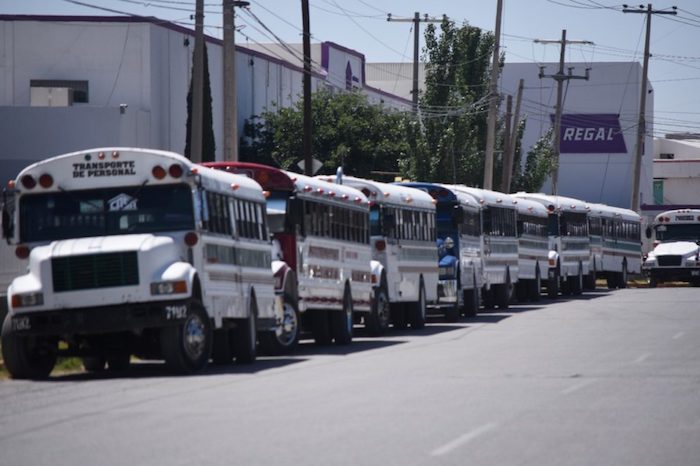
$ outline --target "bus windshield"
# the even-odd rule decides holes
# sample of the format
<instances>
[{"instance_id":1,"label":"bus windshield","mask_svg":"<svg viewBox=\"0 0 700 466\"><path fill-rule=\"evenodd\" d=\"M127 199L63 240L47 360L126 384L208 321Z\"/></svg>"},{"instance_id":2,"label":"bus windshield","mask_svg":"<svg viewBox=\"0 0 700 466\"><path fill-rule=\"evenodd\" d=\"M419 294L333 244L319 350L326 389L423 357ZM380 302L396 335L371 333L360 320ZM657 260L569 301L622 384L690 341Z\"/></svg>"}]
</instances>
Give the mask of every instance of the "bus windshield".
<instances>
[{"instance_id":1,"label":"bus windshield","mask_svg":"<svg viewBox=\"0 0 700 466\"><path fill-rule=\"evenodd\" d=\"M117 187L88 190L55 192L26 195L20 198L19 205L20 227L20 242L46 241L85 237L186 230L194 228L194 214L191 188L187 184L167 185Z\"/></svg>"},{"instance_id":2,"label":"bus windshield","mask_svg":"<svg viewBox=\"0 0 700 466\"><path fill-rule=\"evenodd\" d=\"M656 226L656 239L662 242L677 241L683 240L694 241L700 240L700 224L665 224Z\"/></svg>"},{"instance_id":3,"label":"bus windshield","mask_svg":"<svg viewBox=\"0 0 700 466\"><path fill-rule=\"evenodd\" d=\"M454 211L457 204L453 202L443 202L436 205L436 215L437 231L438 237L443 238L447 236L456 236L457 232L458 231L454 221Z\"/></svg>"}]
</instances>

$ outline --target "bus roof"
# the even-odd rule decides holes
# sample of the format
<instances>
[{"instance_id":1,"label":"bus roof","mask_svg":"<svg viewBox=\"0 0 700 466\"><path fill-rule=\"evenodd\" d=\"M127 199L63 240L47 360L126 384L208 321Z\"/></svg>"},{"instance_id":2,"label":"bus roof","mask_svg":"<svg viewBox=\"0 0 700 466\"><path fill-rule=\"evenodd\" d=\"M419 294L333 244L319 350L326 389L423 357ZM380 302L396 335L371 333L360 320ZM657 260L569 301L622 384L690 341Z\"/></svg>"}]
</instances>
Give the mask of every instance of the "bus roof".
<instances>
[{"instance_id":1,"label":"bus roof","mask_svg":"<svg viewBox=\"0 0 700 466\"><path fill-rule=\"evenodd\" d=\"M539 202L551 211L563 212L578 212L587 213L586 203L583 200L555 195L549 195L541 193L534 193L518 192L511 195L519 198L530 199Z\"/></svg>"},{"instance_id":2,"label":"bus roof","mask_svg":"<svg viewBox=\"0 0 700 466\"><path fill-rule=\"evenodd\" d=\"M433 198L424 191L403 185L391 184L355 177L343 175L342 180L343 185L351 186L363 192L368 199L372 202L400 207L412 206L412 207L435 210L435 202ZM319 178L332 183L335 181L336 177L328 176L319 176Z\"/></svg>"},{"instance_id":3,"label":"bus roof","mask_svg":"<svg viewBox=\"0 0 700 466\"><path fill-rule=\"evenodd\" d=\"M654 219L654 223L668 223L672 221L687 223L700 223L700 209L676 209L663 212L657 215Z\"/></svg>"},{"instance_id":4,"label":"bus roof","mask_svg":"<svg viewBox=\"0 0 700 466\"><path fill-rule=\"evenodd\" d=\"M287 172L278 168L262 164L247 162L219 161L221 162L208 162L201 164L205 166L246 176L254 180L261 185L264 190L275 191L273 190L294 191L295 187L294 182Z\"/></svg>"},{"instance_id":5,"label":"bus roof","mask_svg":"<svg viewBox=\"0 0 700 466\"><path fill-rule=\"evenodd\" d=\"M236 196L254 200L264 200L262 189L257 183L244 177L203 167L176 153L151 149L116 147L106 147L78 151L48 158L24 168L18 175L13 185L21 192L49 192L63 190L76 190L93 189L111 186L135 186L145 184L171 184L177 182L191 182L198 175L204 187L235 191Z\"/></svg>"},{"instance_id":6,"label":"bus roof","mask_svg":"<svg viewBox=\"0 0 700 466\"><path fill-rule=\"evenodd\" d=\"M548 217L549 212L543 204L539 202L530 199L522 198L515 198L515 204L519 214L524 215L531 215L544 218Z\"/></svg>"},{"instance_id":7,"label":"bus roof","mask_svg":"<svg viewBox=\"0 0 700 466\"><path fill-rule=\"evenodd\" d=\"M453 190L448 186L442 184L425 182L401 182L394 184L401 186L405 186L417 189L428 193L432 198L436 200L438 204L443 203L457 203L457 202L465 208L477 210L482 209L477 199L472 195L465 192Z\"/></svg>"},{"instance_id":8,"label":"bus roof","mask_svg":"<svg viewBox=\"0 0 700 466\"><path fill-rule=\"evenodd\" d=\"M589 208L589 216L607 218L619 218L632 221L641 221L641 216L632 210L598 203L590 203L586 206Z\"/></svg>"},{"instance_id":9,"label":"bus roof","mask_svg":"<svg viewBox=\"0 0 700 466\"><path fill-rule=\"evenodd\" d=\"M516 209L516 199L507 194L495 191L461 185L444 185L447 187L455 191L467 193L476 199L482 205L502 207Z\"/></svg>"}]
</instances>

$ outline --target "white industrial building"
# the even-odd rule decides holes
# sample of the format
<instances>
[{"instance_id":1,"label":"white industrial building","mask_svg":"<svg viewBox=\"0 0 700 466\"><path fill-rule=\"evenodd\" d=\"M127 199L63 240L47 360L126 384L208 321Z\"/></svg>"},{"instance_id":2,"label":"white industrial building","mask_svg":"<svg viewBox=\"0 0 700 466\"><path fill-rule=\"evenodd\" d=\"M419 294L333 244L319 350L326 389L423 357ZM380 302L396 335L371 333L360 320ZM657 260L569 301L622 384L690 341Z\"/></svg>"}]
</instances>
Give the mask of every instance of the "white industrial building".
<instances>
[{"instance_id":1,"label":"white industrial building","mask_svg":"<svg viewBox=\"0 0 700 466\"><path fill-rule=\"evenodd\" d=\"M3 185L28 164L51 156L87 148L110 146L144 147L183 152L185 148L187 109L186 99L189 87L194 46L193 30L151 17L127 17L103 16L89 17L0 15L0 138L3 142L0 152L0 181ZM237 126L241 136L245 120L266 110L291 105L301 98L303 69L298 61L285 60L285 55L236 46ZM362 54L333 43L314 44L313 91L322 87L333 89L359 88L368 95L369 100L391 108L411 109L410 101L366 85L364 78L365 59ZM223 48L220 40L207 36L207 44L214 128L218 159L222 158L223 136ZM4 293L7 282L18 273L9 266L15 262L12 251L3 243L0 247L0 293Z\"/></svg>"}]
</instances>

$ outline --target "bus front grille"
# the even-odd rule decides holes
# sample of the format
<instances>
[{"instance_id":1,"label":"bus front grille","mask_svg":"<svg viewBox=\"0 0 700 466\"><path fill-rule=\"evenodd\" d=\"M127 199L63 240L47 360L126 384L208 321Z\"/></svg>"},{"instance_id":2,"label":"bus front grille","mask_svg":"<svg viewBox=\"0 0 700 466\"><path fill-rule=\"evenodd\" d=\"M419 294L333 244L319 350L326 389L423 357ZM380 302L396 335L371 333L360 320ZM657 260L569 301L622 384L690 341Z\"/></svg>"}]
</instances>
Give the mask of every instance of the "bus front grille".
<instances>
[{"instance_id":1,"label":"bus front grille","mask_svg":"<svg viewBox=\"0 0 700 466\"><path fill-rule=\"evenodd\" d=\"M119 252L115 253L108 253L52 258L52 275L54 292L116 287L134 285L139 284L137 252Z\"/></svg>"},{"instance_id":2,"label":"bus front grille","mask_svg":"<svg viewBox=\"0 0 700 466\"><path fill-rule=\"evenodd\" d=\"M682 258L680 255L664 255L660 256L657 256L658 265L663 267L664 266L680 266Z\"/></svg>"}]
</instances>

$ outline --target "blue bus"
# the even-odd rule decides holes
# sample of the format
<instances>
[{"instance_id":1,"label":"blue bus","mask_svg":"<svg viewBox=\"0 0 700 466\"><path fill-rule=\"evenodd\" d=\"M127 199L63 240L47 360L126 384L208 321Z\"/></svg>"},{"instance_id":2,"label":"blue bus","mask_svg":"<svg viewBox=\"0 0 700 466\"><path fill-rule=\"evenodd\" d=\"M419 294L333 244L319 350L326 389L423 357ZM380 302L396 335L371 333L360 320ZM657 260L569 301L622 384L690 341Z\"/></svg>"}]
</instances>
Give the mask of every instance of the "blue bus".
<instances>
[{"instance_id":1,"label":"blue bus","mask_svg":"<svg viewBox=\"0 0 700 466\"><path fill-rule=\"evenodd\" d=\"M438 302L436 307L442 311L447 321L452 322L457 321L461 313L468 317L476 316L480 301L480 289L484 281L484 264L480 246L481 226L481 206L476 198L466 193L454 190L439 184L419 182L404 182L400 184L425 191L436 201L436 241L438 249L439 276L438 285Z\"/></svg>"}]
</instances>

